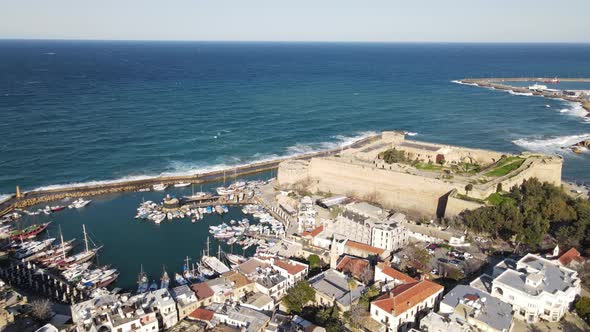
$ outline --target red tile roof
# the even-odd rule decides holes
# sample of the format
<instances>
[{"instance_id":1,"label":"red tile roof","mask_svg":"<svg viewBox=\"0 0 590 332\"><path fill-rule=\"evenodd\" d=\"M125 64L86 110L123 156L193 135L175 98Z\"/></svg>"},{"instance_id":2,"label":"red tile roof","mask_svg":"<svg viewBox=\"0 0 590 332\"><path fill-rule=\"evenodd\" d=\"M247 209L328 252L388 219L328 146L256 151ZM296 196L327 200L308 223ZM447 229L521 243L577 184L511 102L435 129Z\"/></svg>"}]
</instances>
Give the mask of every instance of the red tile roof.
<instances>
[{"instance_id":1,"label":"red tile roof","mask_svg":"<svg viewBox=\"0 0 590 332\"><path fill-rule=\"evenodd\" d=\"M324 225L320 226L311 231L306 231L302 233L302 237L308 237L306 236L312 237L312 238L317 236L318 235L324 230Z\"/></svg>"},{"instance_id":2,"label":"red tile roof","mask_svg":"<svg viewBox=\"0 0 590 332\"><path fill-rule=\"evenodd\" d=\"M210 288L208 284L204 282L199 282L201 283L197 283L190 286L193 291L198 299L201 300L208 298L214 295L214 291Z\"/></svg>"},{"instance_id":3,"label":"red tile roof","mask_svg":"<svg viewBox=\"0 0 590 332\"><path fill-rule=\"evenodd\" d=\"M278 260L274 260L273 266L274 265L282 269L287 271L290 275L294 275L298 274L306 269L307 267L305 264L301 263L297 263L292 261L286 260L280 260L276 259Z\"/></svg>"},{"instance_id":4,"label":"red tile roof","mask_svg":"<svg viewBox=\"0 0 590 332\"><path fill-rule=\"evenodd\" d=\"M209 321L213 318L214 314L214 312L210 310L201 308L196 308L193 312L189 314L189 317L196 319L205 321Z\"/></svg>"},{"instance_id":5,"label":"red tile roof","mask_svg":"<svg viewBox=\"0 0 590 332\"><path fill-rule=\"evenodd\" d=\"M392 278L407 283L415 282L416 280L413 278L391 267L385 263L384 262L380 262L379 264L378 262L378 266L382 271L383 273Z\"/></svg>"},{"instance_id":6,"label":"red tile roof","mask_svg":"<svg viewBox=\"0 0 590 332\"><path fill-rule=\"evenodd\" d=\"M380 248L375 247L362 243L354 241L349 240L346 242L346 246L375 254L380 255L385 252L385 250Z\"/></svg>"},{"instance_id":7,"label":"red tile roof","mask_svg":"<svg viewBox=\"0 0 590 332\"><path fill-rule=\"evenodd\" d=\"M366 269L370 267L370 263L368 260L349 256L345 256L338 264L335 269L345 274L350 274L357 279L361 279L361 277L366 270Z\"/></svg>"},{"instance_id":8,"label":"red tile roof","mask_svg":"<svg viewBox=\"0 0 590 332\"><path fill-rule=\"evenodd\" d=\"M583 262L585 260L581 255L581 254L577 249L572 247L572 248L567 251L562 255L559 257L559 261L562 265L566 266L570 264L572 260L575 260L579 262Z\"/></svg>"},{"instance_id":9,"label":"red tile roof","mask_svg":"<svg viewBox=\"0 0 590 332\"><path fill-rule=\"evenodd\" d=\"M385 294L374 301L372 303L386 312L395 316L399 316L411 308L421 303L431 296L443 290L443 286L440 285L428 280L422 280L404 284L398 286L388 293Z\"/></svg>"}]
</instances>

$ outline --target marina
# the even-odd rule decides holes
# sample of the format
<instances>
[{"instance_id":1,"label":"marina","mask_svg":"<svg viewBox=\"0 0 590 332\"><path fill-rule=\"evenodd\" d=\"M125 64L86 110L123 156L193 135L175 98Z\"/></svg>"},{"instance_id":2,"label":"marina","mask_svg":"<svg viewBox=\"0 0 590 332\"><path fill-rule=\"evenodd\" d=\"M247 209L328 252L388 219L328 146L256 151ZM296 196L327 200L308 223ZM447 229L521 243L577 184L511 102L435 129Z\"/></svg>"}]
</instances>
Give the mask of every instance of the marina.
<instances>
[{"instance_id":1,"label":"marina","mask_svg":"<svg viewBox=\"0 0 590 332\"><path fill-rule=\"evenodd\" d=\"M83 208L67 208L73 200L62 200L50 203L67 207L58 211L35 214L26 212L37 211L35 206L18 212L19 216L4 225L16 229L48 224L35 238L48 251L37 259L54 262L48 269L56 270L60 281L77 280L71 285L81 291L88 287L101 286L117 287L129 290L138 290L138 273L143 281L147 280L148 288L155 284L165 284L178 285L177 281L194 282L201 276L213 276L230 269L232 265L255 253L258 247L264 249L267 242L254 236L264 234L278 237L284 234L279 222L263 212L262 208L253 204L253 194L236 192L223 198L224 204L219 204L220 197L216 191L221 187L225 187L222 182L206 184L197 189L187 186L170 186L164 191L148 191L97 196ZM152 207L161 209L171 197L178 197L191 208L182 212L181 205L165 213L166 217L159 223L152 219L140 218L138 209L151 200ZM242 178L251 184L260 185L270 177L269 172ZM96 241L85 246L83 224L89 238ZM202 261L208 240L210 244L210 254ZM60 235L69 240L61 244ZM68 259L59 259L65 253Z\"/></svg>"}]
</instances>

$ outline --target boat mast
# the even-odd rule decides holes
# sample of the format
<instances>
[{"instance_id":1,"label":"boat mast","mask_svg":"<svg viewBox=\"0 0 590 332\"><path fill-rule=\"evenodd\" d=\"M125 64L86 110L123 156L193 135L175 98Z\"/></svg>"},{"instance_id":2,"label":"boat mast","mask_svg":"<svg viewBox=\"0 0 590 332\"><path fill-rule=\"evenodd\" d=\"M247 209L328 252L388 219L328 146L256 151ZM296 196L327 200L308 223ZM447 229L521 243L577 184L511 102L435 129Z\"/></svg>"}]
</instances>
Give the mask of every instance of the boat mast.
<instances>
[{"instance_id":1,"label":"boat mast","mask_svg":"<svg viewBox=\"0 0 590 332\"><path fill-rule=\"evenodd\" d=\"M186 256L186 271L190 271L190 269L189 260L190 260L188 256Z\"/></svg>"},{"instance_id":2,"label":"boat mast","mask_svg":"<svg viewBox=\"0 0 590 332\"><path fill-rule=\"evenodd\" d=\"M211 255L210 254L210 240L208 236L207 241L207 256Z\"/></svg>"},{"instance_id":3,"label":"boat mast","mask_svg":"<svg viewBox=\"0 0 590 332\"><path fill-rule=\"evenodd\" d=\"M61 243L62 255L65 260L65 249L64 245L63 234L61 228L61 224L59 228L60 232L60 237Z\"/></svg>"},{"instance_id":4,"label":"boat mast","mask_svg":"<svg viewBox=\"0 0 590 332\"><path fill-rule=\"evenodd\" d=\"M86 252L90 251L89 250L88 245L87 235L84 223L83 226L83 231L84 235L85 247Z\"/></svg>"},{"instance_id":5,"label":"boat mast","mask_svg":"<svg viewBox=\"0 0 590 332\"><path fill-rule=\"evenodd\" d=\"M218 248L218 259L221 260L221 247L219 243Z\"/></svg>"}]
</instances>

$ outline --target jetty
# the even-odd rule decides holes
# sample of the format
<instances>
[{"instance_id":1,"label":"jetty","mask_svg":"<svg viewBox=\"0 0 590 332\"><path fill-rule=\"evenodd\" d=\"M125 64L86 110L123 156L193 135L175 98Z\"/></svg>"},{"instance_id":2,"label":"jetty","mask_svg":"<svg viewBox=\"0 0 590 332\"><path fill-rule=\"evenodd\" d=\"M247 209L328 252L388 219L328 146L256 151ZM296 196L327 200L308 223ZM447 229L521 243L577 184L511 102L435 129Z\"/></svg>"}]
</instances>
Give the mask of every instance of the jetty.
<instances>
[{"instance_id":1,"label":"jetty","mask_svg":"<svg viewBox=\"0 0 590 332\"><path fill-rule=\"evenodd\" d=\"M538 84L541 83L556 83L554 78L524 77L506 78L466 78L457 81L458 83L486 88L492 88L497 90L510 91L519 94L535 96L542 96L547 98L560 99L568 101L581 103L582 107L589 112L588 116L590 117L590 88L585 90L569 89L529 89L529 87L517 86L511 85L510 82L529 82ZM590 83L590 78L559 78L558 82L567 82Z\"/></svg>"},{"instance_id":2,"label":"jetty","mask_svg":"<svg viewBox=\"0 0 590 332\"><path fill-rule=\"evenodd\" d=\"M71 197L72 198L94 196L114 193L136 191L150 189L153 185L160 184L172 185L176 183L183 183L200 184L249 175L277 169L279 164L287 160L308 160L312 158L336 155L347 149L357 149L380 139L381 133L362 138L356 141L338 148L331 149L289 157L282 158L214 171L180 176L162 176L145 179L125 181L95 185L64 187L56 189L51 189L22 192L17 188L17 192L8 199L0 203L0 216L10 213L14 209L27 207L43 203Z\"/></svg>"}]
</instances>

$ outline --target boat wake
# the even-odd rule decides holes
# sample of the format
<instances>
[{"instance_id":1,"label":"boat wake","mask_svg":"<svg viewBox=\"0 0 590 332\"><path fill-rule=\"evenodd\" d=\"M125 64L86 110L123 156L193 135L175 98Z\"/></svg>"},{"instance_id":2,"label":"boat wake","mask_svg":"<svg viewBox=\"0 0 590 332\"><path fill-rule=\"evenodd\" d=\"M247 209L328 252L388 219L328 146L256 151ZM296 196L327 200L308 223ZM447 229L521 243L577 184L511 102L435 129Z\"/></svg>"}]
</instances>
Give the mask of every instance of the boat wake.
<instances>
[{"instance_id":1,"label":"boat wake","mask_svg":"<svg viewBox=\"0 0 590 332\"><path fill-rule=\"evenodd\" d=\"M170 163L169 170L158 173L128 176L117 179L109 180L101 180L42 186L32 190L33 191L54 190L59 189L112 184L131 181L145 180L165 176L169 177L178 176L185 176L223 170L230 168L250 165L255 163L272 161L277 159L294 157L299 155L342 147L353 143L358 140L377 134L371 130L370 132L361 132L353 136L347 136L341 135L333 136L334 140L329 142L324 142L312 144L298 144L286 148L286 153L281 155L275 154L254 154L251 159L245 159L236 157L227 162L213 165L207 165L174 161Z\"/></svg>"},{"instance_id":2,"label":"boat wake","mask_svg":"<svg viewBox=\"0 0 590 332\"><path fill-rule=\"evenodd\" d=\"M527 150L535 152L555 154L560 154L571 153L571 151L567 148L583 140L590 139L590 133L585 134L553 137L532 139L523 138L512 141L515 144Z\"/></svg>"},{"instance_id":3,"label":"boat wake","mask_svg":"<svg viewBox=\"0 0 590 332\"><path fill-rule=\"evenodd\" d=\"M411 132L405 131L405 133L404 131L405 135L413 137L418 135L418 133L416 132Z\"/></svg>"}]
</instances>

